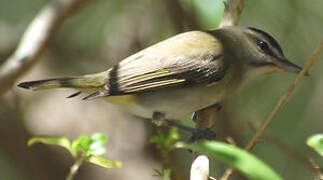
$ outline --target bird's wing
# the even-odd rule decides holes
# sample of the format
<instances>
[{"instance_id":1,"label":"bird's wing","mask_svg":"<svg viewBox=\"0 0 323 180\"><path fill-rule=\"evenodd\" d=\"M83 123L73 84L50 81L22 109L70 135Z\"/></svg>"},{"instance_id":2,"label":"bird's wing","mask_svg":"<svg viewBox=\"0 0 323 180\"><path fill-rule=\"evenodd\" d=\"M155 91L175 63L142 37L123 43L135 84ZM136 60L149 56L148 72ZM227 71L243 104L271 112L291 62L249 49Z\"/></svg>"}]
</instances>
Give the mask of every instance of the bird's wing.
<instances>
[{"instance_id":1,"label":"bird's wing","mask_svg":"<svg viewBox=\"0 0 323 180\"><path fill-rule=\"evenodd\" d=\"M218 48L222 48L223 47L210 48L209 46L201 45L200 42L192 42L184 36L185 37L177 37L176 42L171 42L172 38L140 52L122 61L113 68L109 70L109 81L104 85L102 89L84 98L87 99L91 99L101 97L120 95L141 93L145 92L154 91L158 89L170 87L181 87L190 86L213 83L223 78L226 68L221 54ZM203 43L211 43L212 46L219 46L213 39L213 41L207 39ZM201 35L198 39L204 38L208 35L206 33ZM183 48L189 51L187 52L180 52Z\"/></svg>"}]
</instances>

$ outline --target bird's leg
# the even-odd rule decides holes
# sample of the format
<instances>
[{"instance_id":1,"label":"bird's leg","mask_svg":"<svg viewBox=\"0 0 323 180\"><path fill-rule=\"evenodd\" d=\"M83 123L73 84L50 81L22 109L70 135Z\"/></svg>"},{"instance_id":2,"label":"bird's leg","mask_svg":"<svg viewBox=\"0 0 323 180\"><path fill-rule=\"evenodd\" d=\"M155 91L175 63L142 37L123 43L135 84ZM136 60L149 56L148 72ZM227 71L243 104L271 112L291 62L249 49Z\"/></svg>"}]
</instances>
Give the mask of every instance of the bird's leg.
<instances>
[{"instance_id":1,"label":"bird's leg","mask_svg":"<svg viewBox=\"0 0 323 180\"><path fill-rule=\"evenodd\" d=\"M192 133L192 135L188 141L190 143L196 142L197 140L202 139L212 140L213 139L217 136L216 135L212 130L208 129L203 130L201 129L189 127L173 121L167 120L167 125L172 127L176 127L182 130Z\"/></svg>"},{"instance_id":2,"label":"bird's leg","mask_svg":"<svg viewBox=\"0 0 323 180\"><path fill-rule=\"evenodd\" d=\"M198 112L194 112L192 119L195 123L196 122L201 118L198 116L201 116L201 113L205 113L203 112L209 110L213 110L213 109L217 112L218 112L222 109L222 105L218 103L216 104L215 104L200 110Z\"/></svg>"},{"instance_id":3,"label":"bird's leg","mask_svg":"<svg viewBox=\"0 0 323 180\"><path fill-rule=\"evenodd\" d=\"M192 137L187 141L190 142L194 142L199 139L214 139L215 137L215 133L212 131L208 129L204 130L196 128L194 128L186 126L174 121L165 119L165 114L158 112L154 112L153 115L153 123L159 126L165 125L171 127L176 127L184 131L192 133Z\"/></svg>"},{"instance_id":4,"label":"bird's leg","mask_svg":"<svg viewBox=\"0 0 323 180\"><path fill-rule=\"evenodd\" d=\"M218 103L200 110L196 112L194 112L192 119L196 124L196 127L201 133L193 135L189 141L193 142L199 140L204 139L211 140L215 138L215 132L211 129L214 127L215 121L215 115L222 109L222 105Z\"/></svg>"}]
</instances>

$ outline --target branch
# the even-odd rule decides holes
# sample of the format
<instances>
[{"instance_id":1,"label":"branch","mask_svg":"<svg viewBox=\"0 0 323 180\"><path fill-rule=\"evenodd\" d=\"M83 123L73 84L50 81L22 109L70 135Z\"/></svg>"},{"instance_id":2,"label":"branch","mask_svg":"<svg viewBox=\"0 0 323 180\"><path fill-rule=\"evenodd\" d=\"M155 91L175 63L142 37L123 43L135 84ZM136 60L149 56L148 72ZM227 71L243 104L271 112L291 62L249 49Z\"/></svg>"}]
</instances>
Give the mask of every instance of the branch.
<instances>
[{"instance_id":1,"label":"branch","mask_svg":"<svg viewBox=\"0 0 323 180\"><path fill-rule=\"evenodd\" d=\"M86 159L86 156L82 155L78 157L77 158L76 160L70 169L68 176L67 175L66 180L73 180L76 174L80 167Z\"/></svg>"},{"instance_id":2,"label":"branch","mask_svg":"<svg viewBox=\"0 0 323 180\"><path fill-rule=\"evenodd\" d=\"M318 163L317 165L316 162L312 159L310 159L311 164L313 168L314 169L317 176L319 180L322 180L323 178L323 173L319 166L318 167Z\"/></svg>"},{"instance_id":3,"label":"branch","mask_svg":"<svg viewBox=\"0 0 323 180\"><path fill-rule=\"evenodd\" d=\"M242 12L244 0L227 0L222 20L219 27L230 26L237 25L240 17L241 12ZM216 105L216 106L209 107L195 112L195 117L194 119L196 123L196 127L203 130L208 129L214 127L215 121L215 117L216 113L220 110L220 106ZM204 160L202 159L208 158L207 157L203 155L199 155L193 162L191 166L191 180L200 179L206 180L209 178L205 176L205 174L209 175L209 161ZM198 164L200 168L208 172L203 172L203 174L200 174L199 178L196 177L194 171L192 172L195 168L196 163L197 164Z\"/></svg>"},{"instance_id":4,"label":"branch","mask_svg":"<svg viewBox=\"0 0 323 180\"><path fill-rule=\"evenodd\" d=\"M40 12L31 23L23 35L17 48L13 54L6 60L0 68L0 94L5 92L13 85L17 78L23 75L36 61L44 50L46 46L64 20L71 16L74 12L84 6L84 4L92 0L58 0L50 3L42 10Z\"/></svg>"},{"instance_id":5,"label":"branch","mask_svg":"<svg viewBox=\"0 0 323 180\"><path fill-rule=\"evenodd\" d=\"M244 1L245 0L227 0L227 3L225 3L225 8L224 12L223 17L219 26L221 27L228 26L234 26L238 24L243 7Z\"/></svg>"},{"instance_id":6,"label":"branch","mask_svg":"<svg viewBox=\"0 0 323 180\"><path fill-rule=\"evenodd\" d=\"M285 153L291 158L297 162L302 165L309 170L316 173L317 171L317 169L315 168L310 160L302 156L302 154L297 152L293 149L289 147L282 142L274 136L271 134L267 132L265 132L263 136L265 140L277 147L277 149ZM248 123L250 128L252 131L256 131L258 128L253 122L249 121Z\"/></svg>"}]
</instances>

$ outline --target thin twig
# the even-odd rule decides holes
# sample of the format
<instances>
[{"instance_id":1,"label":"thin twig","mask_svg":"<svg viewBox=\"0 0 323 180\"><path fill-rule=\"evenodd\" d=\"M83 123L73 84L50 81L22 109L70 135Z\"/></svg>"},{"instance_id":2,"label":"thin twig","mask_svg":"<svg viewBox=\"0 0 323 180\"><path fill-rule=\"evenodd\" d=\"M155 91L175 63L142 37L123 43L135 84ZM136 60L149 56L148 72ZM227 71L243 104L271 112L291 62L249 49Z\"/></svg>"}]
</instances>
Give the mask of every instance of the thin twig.
<instances>
[{"instance_id":1,"label":"thin twig","mask_svg":"<svg viewBox=\"0 0 323 180\"><path fill-rule=\"evenodd\" d=\"M229 136L230 137L226 137L226 141L233 146L237 146L237 144L235 140L231 137Z\"/></svg>"},{"instance_id":2,"label":"thin twig","mask_svg":"<svg viewBox=\"0 0 323 180\"><path fill-rule=\"evenodd\" d=\"M75 161L71 168L70 169L68 176L67 175L66 180L73 180L78 170L83 163L84 161L87 157L84 155L80 155Z\"/></svg>"},{"instance_id":3,"label":"thin twig","mask_svg":"<svg viewBox=\"0 0 323 180\"><path fill-rule=\"evenodd\" d=\"M318 165L313 159L309 159L310 162L313 167L314 170L315 168L315 172L318 178L318 180L323 180L323 173L319 166Z\"/></svg>"},{"instance_id":4,"label":"thin twig","mask_svg":"<svg viewBox=\"0 0 323 180\"><path fill-rule=\"evenodd\" d=\"M318 58L320 54L323 50L323 41L321 41L320 45L314 50L313 54L306 65L296 78L294 82L291 85L287 92L283 94L275 107L261 126L256 133L249 143L245 146L245 151L250 151L256 144L259 139L263 136L265 131L268 127L272 121L284 104L286 104L290 98L294 90L299 83L301 79L302 79L312 66L315 61L317 61ZM233 168L230 168L225 171L230 171L232 172L227 175L227 179L228 179L233 172ZM222 179L222 180L226 180L226 179Z\"/></svg>"},{"instance_id":5,"label":"thin twig","mask_svg":"<svg viewBox=\"0 0 323 180\"><path fill-rule=\"evenodd\" d=\"M226 170L223 175L220 179L221 180L227 180L231 174L233 170L233 168L231 167L227 169ZM236 143L232 137L227 137L226 139L228 143L234 146L236 146Z\"/></svg>"},{"instance_id":6,"label":"thin twig","mask_svg":"<svg viewBox=\"0 0 323 180\"><path fill-rule=\"evenodd\" d=\"M302 165L309 170L316 173L317 169L313 167L313 165L311 161L305 157L303 157L300 153L296 152L292 149L286 145L274 136L271 134L267 132L265 132L263 136L265 140L277 147L279 150L285 153L290 157L300 164ZM258 127L257 129L255 125L253 122L248 122L249 125L252 131L257 131Z\"/></svg>"},{"instance_id":7,"label":"thin twig","mask_svg":"<svg viewBox=\"0 0 323 180\"><path fill-rule=\"evenodd\" d=\"M229 179L229 178L233 172L233 168L231 167L229 168L227 168L224 173L220 180L225 180Z\"/></svg>"},{"instance_id":8,"label":"thin twig","mask_svg":"<svg viewBox=\"0 0 323 180\"><path fill-rule=\"evenodd\" d=\"M44 50L46 46L64 20L71 16L77 10L84 6L84 4L92 0L55 0L42 9L40 12L31 23L23 35L17 48L13 54L6 60L0 68L0 94L6 92L23 73L27 71L36 61Z\"/></svg>"},{"instance_id":9,"label":"thin twig","mask_svg":"<svg viewBox=\"0 0 323 180\"><path fill-rule=\"evenodd\" d=\"M223 17L219 26L221 27L228 26L234 26L238 24L243 7L244 1L245 0L228 0L226 4L225 5L225 10L223 16Z\"/></svg>"}]
</instances>

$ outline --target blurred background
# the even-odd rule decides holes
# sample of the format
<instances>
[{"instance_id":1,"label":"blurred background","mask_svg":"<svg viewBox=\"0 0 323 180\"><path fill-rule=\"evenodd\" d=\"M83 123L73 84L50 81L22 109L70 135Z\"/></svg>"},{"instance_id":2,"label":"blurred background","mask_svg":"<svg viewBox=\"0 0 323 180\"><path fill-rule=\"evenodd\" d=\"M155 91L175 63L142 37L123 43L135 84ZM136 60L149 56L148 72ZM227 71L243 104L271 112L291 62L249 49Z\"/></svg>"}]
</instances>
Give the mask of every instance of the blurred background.
<instances>
[{"instance_id":1,"label":"blurred background","mask_svg":"<svg viewBox=\"0 0 323 180\"><path fill-rule=\"evenodd\" d=\"M147 139L156 133L156 128L148 121L137 119L123 113L108 103L98 100L86 102L79 98L67 99L64 98L75 91L69 89L34 92L22 90L14 87L0 97L0 173L1 179L49 180L64 179L73 161L67 152L57 147L42 145L27 147L26 142L32 136L39 135L66 136L73 139L82 134L90 134L94 132L102 132L108 136L107 157L116 160L121 160L125 166L120 169L107 169L87 164L81 167L76 179L86 179L149 180L158 178L153 176L153 169L161 167L161 158L159 152ZM122 59L142 49L177 33L194 29L205 30L216 28L220 21L224 6L222 0L137 0L127 1L97 0L88 4L74 16L65 21L40 57L38 62L18 81L33 80L53 77L77 75L102 71L107 69ZM311 76L304 78L295 91L292 98L282 109L271 124L266 136L254 149L253 153L265 161L285 179L315 179L315 174L308 165L308 158L314 159L322 168L323 159L304 144L308 136L323 131L323 62L318 60L311 70ZM240 22L240 26L253 26L267 31L279 41L287 58L303 67L315 48L323 38L323 1L319 0L306 1L302 0L245 0L245 5ZM252 80L231 98L225 101L223 110L217 117L217 134L220 141L229 136L233 138L240 147L248 143L257 128L273 108L281 95L290 85L296 76L291 74L280 72ZM37 14L51 0L35 0L31 1L15 0L0 0L0 66L13 51L27 26ZM172 162L176 170L177 179L188 179L190 165L193 157L191 153L181 150L172 153ZM212 161L212 176L220 177L226 167L222 164ZM236 173L231 179L245 179ZM183 133L182 138L187 140L187 135Z\"/></svg>"}]
</instances>

